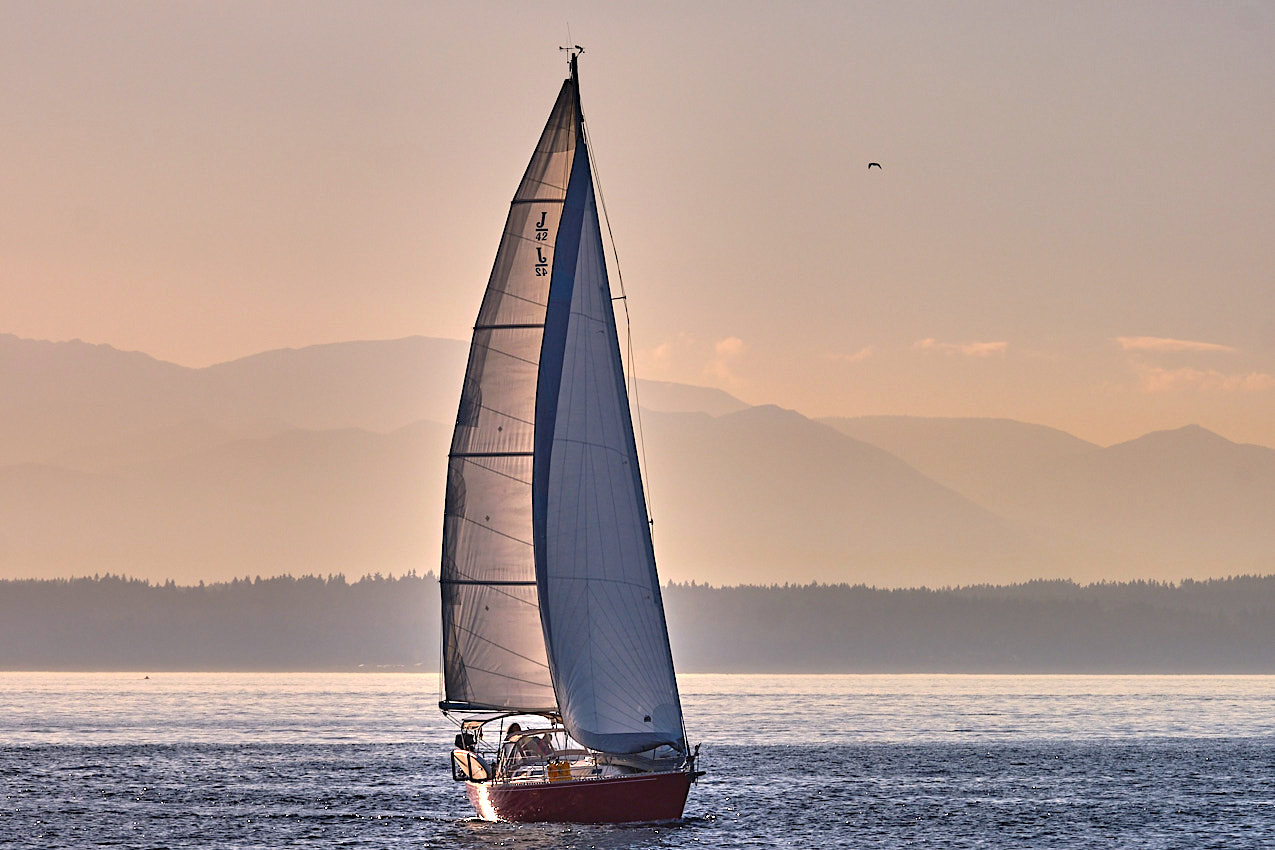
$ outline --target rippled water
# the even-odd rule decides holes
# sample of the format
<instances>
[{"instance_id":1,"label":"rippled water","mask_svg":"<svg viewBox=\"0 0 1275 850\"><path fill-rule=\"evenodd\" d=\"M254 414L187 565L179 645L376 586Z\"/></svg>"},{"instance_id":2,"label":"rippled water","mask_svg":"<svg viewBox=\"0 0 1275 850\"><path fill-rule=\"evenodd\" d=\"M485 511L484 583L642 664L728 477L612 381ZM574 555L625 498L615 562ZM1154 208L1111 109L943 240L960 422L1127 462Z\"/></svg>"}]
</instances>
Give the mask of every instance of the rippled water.
<instances>
[{"instance_id":1,"label":"rippled water","mask_svg":"<svg viewBox=\"0 0 1275 850\"><path fill-rule=\"evenodd\" d=\"M0 846L255 847L823 847L1275 847L1275 679L1265 677L681 676L691 739L704 742L702 760L709 773L692 791L684 821L673 825L605 827L488 824L474 820L459 786L450 781L446 758L453 730L437 713L435 677L371 673L343 675L0 674Z\"/></svg>"}]
</instances>

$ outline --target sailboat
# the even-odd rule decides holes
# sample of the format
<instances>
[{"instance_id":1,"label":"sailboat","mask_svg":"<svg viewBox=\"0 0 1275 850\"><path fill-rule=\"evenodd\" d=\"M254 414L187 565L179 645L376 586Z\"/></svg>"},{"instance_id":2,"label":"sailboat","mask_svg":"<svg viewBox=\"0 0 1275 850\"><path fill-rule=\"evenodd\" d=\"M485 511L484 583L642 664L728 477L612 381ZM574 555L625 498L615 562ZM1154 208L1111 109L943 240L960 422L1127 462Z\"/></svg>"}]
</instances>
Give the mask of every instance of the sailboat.
<instances>
[{"instance_id":1,"label":"sailboat","mask_svg":"<svg viewBox=\"0 0 1275 850\"><path fill-rule=\"evenodd\" d=\"M697 777L696 750L689 749L668 637L604 251L590 148L580 102L577 47L570 50L569 71L513 199L474 330L449 457L441 571L444 695L439 708L460 727L450 765L479 816L487 820L605 823L680 819L690 787Z\"/></svg>"}]
</instances>

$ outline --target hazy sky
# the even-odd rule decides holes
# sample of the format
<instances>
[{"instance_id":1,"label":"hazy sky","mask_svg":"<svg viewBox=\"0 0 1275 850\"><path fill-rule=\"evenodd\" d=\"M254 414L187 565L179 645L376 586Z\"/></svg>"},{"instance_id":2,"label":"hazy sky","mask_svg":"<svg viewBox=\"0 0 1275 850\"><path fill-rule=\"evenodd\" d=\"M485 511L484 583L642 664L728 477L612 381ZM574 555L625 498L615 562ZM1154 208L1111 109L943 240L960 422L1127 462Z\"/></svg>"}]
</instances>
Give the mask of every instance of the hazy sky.
<instances>
[{"instance_id":1,"label":"hazy sky","mask_svg":"<svg viewBox=\"0 0 1275 850\"><path fill-rule=\"evenodd\" d=\"M56 2L0 3L0 331L41 339L85 338L196 367L272 348L416 334L467 338L512 194L566 70L559 43L583 43L582 94L625 277L641 376L719 386L753 403L774 402L813 415L903 414L1002 416L1053 425L1104 444L1195 421L1233 439L1275 445L1275 15L1267 3L882 3L676 2L672 3Z\"/></svg>"}]
</instances>

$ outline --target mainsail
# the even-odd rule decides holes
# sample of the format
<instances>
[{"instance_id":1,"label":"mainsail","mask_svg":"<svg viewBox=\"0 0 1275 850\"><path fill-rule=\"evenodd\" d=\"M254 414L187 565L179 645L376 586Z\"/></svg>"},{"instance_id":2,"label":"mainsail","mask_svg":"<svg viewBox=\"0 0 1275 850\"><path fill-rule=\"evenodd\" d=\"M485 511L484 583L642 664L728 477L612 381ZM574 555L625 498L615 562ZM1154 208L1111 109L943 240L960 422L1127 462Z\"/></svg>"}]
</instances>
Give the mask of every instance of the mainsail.
<instances>
[{"instance_id":1,"label":"mainsail","mask_svg":"<svg viewBox=\"0 0 1275 850\"><path fill-rule=\"evenodd\" d=\"M572 81L565 82L513 201L475 327L450 453L443 530L442 585L445 709L553 710L556 704L549 675L535 587L531 502L536 386L551 269L558 229L577 146L578 102Z\"/></svg>"},{"instance_id":2,"label":"mainsail","mask_svg":"<svg viewBox=\"0 0 1275 850\"><path fill-rule=\"evenodd\" d=\"M451 454L444 541L445 708L555 707L570 735L585 746L608 753L635 753L667 744L685 752L681 710L671 657L609 285L573 58L572 68L514 204L477 325ZM537 166L543 156L553 165Z\"/></svg>"}]
</instances>

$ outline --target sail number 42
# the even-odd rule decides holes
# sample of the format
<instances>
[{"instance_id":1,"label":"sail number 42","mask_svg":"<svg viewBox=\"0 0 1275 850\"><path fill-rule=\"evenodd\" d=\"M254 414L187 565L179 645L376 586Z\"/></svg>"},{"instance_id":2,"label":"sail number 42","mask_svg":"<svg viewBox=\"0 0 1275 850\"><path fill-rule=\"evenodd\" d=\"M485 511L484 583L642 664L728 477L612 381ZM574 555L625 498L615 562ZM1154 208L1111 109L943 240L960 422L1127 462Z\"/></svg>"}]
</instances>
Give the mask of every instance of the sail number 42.
<instances>
[{"instance_id":1,"label":"sail number 42","mask_svg":"<svg viewBox=\"0 0 1275 850\"><path fill-rule=\"evenodd\" d=\"M535 266L535 276L545 276L549 274L549 262L541 246L537 246L537 260ZM543 242L547 241L549 231L546 223L547 211L542 211L539 221L535 225L535 241L539 242Z\"/></svg>"}]
</instances>

